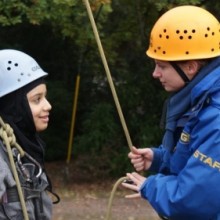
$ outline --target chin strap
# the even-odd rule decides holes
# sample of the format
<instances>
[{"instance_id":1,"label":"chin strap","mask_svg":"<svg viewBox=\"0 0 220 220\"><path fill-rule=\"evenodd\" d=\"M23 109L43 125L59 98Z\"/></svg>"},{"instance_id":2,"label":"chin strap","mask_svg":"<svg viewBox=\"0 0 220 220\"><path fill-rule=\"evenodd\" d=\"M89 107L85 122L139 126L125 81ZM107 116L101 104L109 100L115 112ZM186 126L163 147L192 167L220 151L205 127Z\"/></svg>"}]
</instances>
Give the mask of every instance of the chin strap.
<instances>
[{"instance_id":1,"label":"chin strap","mask_svg":"<svg viewBox=\"0 0 220 220\"><path fill-rule=\"evenodd\" d=\"M184 72L176 63L177 62L170 62L170 63L172 66L177 72L186 84L187 84L191 81L189 79Z\"/></svg>"}]
</instances>

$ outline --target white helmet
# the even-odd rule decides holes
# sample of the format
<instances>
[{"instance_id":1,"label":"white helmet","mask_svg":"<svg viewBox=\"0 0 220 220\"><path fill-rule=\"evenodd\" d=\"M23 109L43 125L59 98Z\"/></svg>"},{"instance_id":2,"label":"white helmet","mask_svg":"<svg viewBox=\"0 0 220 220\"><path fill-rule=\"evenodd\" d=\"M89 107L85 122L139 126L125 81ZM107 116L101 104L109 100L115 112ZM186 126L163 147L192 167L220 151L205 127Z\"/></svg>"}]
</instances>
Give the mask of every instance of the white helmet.
<instances>
[{"instance_id":1,"label":"white helmet","mask_svg":"<svg viewBox=\"0 0 220 220\"><path fill-rule=\"evenodd\" d=\"M35 80L44 76L48 75L48 73L44 72L35 60L31 57L23 52L11 49L3 49L5 50L0 50L0 97L1 97L10 93L26 85Z\"/></svg>"}]
</instances>

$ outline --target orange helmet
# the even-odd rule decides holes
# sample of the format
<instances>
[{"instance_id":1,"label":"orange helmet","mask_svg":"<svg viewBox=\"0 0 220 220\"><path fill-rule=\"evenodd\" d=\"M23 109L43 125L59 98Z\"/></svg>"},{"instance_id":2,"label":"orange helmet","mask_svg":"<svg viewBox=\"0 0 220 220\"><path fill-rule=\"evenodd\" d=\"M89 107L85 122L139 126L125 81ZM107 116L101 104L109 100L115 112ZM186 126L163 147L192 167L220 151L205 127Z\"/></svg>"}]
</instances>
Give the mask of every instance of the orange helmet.
<instances>
[{"instance_id":1,"label":"orange helmet","mask_svg":"<svg viewBox=\"0 0 220 220\"><path fill-rule=\"evenodd\" d=\"M176 61L198 59L203 59L215 57L220 55L220 26L219 22L211 13L204 9L196 6L190 6L182 6L176 7L170 10L161 16L155 24L151 32L150 40L150 44L148 49L146 53L150 57L154 59L162 60L167 61Z\"/></svg>"}]
</instances>

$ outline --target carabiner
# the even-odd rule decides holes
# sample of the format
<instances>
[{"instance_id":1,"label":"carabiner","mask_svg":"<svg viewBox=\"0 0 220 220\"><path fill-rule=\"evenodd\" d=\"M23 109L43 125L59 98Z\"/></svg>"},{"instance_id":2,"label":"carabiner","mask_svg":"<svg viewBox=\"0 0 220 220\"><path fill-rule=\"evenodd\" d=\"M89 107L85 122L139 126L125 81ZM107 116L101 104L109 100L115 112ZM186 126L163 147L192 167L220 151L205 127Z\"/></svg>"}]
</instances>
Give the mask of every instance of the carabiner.
<instances>
[{"instance_id":1,"label":"carabiner","mask_svg":"<svg viewBox=\"0 0 220 220\"><path fill-rule=\"evenodd\" d=\"M42 168L39 162L37 162L32 156L31 158L31 154L30 156L26 151L25 153L24 157L25 156L37 166L39 170L37 175L36 176L38 179L42 173Z\"/></svg>"}]
</instances>

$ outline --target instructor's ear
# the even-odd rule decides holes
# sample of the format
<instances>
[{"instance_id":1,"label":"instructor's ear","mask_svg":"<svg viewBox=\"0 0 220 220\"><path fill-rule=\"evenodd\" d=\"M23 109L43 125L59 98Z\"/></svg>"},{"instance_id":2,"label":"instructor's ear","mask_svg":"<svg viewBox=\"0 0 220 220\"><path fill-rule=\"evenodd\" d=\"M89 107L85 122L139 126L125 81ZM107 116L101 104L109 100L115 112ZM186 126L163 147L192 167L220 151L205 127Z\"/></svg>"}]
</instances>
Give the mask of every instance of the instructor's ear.
<instances>
[{"instance_id":1,"label":"instructor's ear","mask_svg":"<svg viewBox=\"0 0 220 220\"><path fill-rule=\"evenodd\" d=\"M199 70L201 66L202 65L198 62L196 61L188 61L189 65L188 63L188 67L189 73L194 74L192 73L197 73Z\"/></svg>"},{"instance_id":2,"label":"instructor's ear","mask_svg":"<svg viewBox=\"0 0 220 220\"><path fill-rule=\"evenodd\" d=\"M190 79L192 79L198 72L201 67L201 64L197 61L192 60L185 62L183 65L183 69L185 73L188 77Z\"/></svg>"}]
</instances>

